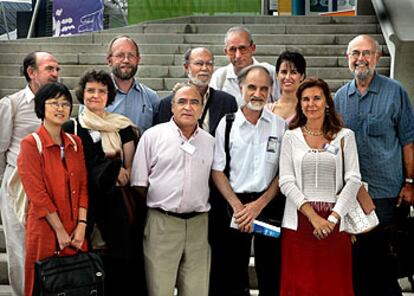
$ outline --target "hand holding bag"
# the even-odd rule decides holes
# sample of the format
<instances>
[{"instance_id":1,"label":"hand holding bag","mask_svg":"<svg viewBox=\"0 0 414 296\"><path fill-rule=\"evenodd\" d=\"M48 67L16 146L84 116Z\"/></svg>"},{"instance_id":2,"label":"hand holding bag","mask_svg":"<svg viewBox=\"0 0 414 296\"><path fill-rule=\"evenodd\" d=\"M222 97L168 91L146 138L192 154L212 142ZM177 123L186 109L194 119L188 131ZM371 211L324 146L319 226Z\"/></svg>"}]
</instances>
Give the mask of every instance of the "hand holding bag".
<instances>
[{"instance_id":1,"label":"hand holding bag","mask_svg":"<svg viewBox=\"0 0 414 296\"><path fill-rule=\"evenodd\" d=\"M344 221L345 231L351 234L359 234L369 232L379 224L379 221L374 209L376 208L371 198L363 185L362 185L358 192L356 200L354 200L350 207L348 212L343 219ZM343 164L342 169L343 167L343 180L345 175L344 142L344 138L341 138L340 142L341 146L342 158ZM365 209L361 206L364 205Z\"/></svg>"},{"instance_id":2,"label":"hand holding bag","mask_svg":"<svg viewBox=\"0 0 414 296\"><path fill-rule=\"evenodd\" d=\"M34 296L56 296L60 295L71 296L87 296L92 295L97 296L104 295L104 272L102 260L96 253L80 252L74 255L61 257L57 255L41 260L35 262Z\"/></svg>"}]
</instances>

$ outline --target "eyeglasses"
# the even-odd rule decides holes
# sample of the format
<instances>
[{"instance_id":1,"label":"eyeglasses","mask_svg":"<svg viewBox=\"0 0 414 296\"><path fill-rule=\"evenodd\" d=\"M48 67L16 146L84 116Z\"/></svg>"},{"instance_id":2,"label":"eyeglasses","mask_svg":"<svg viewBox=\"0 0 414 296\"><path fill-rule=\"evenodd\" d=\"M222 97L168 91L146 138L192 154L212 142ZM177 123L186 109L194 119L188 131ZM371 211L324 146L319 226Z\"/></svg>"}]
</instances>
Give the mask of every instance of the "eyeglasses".
<instances>
[{"instance_id":1,"label":"eyeglasses","mask_svg":"<svg viewBox=\"0 0 414 296\"><path fill-rule=\"evenodd\" d=\"M111 56L118 60L124 60L126 58L129 60L137 60L139 56L135 53L134 53L128 52L130 53L118 53Z\"/></svg>"},{"instance_id":2,"label":"eyeglasses","mask_svg":"<svg viewBox=\"0 0 414 296\"><path fill-rule=\"evenodd\" d=\"M63 109L67 109L71 108L72 104L68 102L64 102L60 103L55 101L56 102L46 102L45 104L52 106L55 110L57 110L61 107Z\"/></svg>"},{"instance_id":3,"label":"eyeglasses","mask_svg":"<svg viewBox=\"0 0 414 296\"><path fill-rule=\"evenodd\" d=\"M100 96L102 96L109 93L108 92L108 91L103 89L87 88L86 87L85 91L87 94L92 95L96 94Z\"/></svg>"},{"instance_id":4,"label":"eyeglasses","mask_svg":"<svg viewBox=\"0 0 414 296\"><path fill-rule=\"evenodd\" d=\"M243 55L247 53L251 48L251 46L241 45L237 47L236 46L232 46L228 48L227 49L227 54L231 55L235 55L237 51L237 50Z\"/></svg>"},{"instance_id":5,"label":"eyeglasses","mask_svg":"<svg viewBox=\"0 0 414 296\"><path fill-rule=\"evenodd\" d=\"M353 58L359 58L361 54L365 58L370 58L371 56L371 55L375 54L375 51L365 50L362 51L362 52L358 50L354 50L349 53L349 55Z\"/></svg>"},{"instance_id":6,"label":"eyeglasses","mask_svg":"<svg viewBox=\"0 0 414 296\"><path fill-rule=\"evenodd\" d=\"M207 62L201 61L194 61L196 62L192 62L191 64L196 66L200 68L201 68L205 65L208 68L212 68L214 65L215 64L211 61L205 61Z\"/></svg>"},{"instance_id":7,"label":"eyeglasses","mask_svg":"<svg viewBox=\"0 0 414 296\"><path fill-rule=\"evenodd\" d=\"M175 104L176 104L181 107L185 106L189 104L193 107L197 107L201 105L202 104L200 100L198 99L189 99L179 98L175 100Z\"/></svg>"}]
</instances>

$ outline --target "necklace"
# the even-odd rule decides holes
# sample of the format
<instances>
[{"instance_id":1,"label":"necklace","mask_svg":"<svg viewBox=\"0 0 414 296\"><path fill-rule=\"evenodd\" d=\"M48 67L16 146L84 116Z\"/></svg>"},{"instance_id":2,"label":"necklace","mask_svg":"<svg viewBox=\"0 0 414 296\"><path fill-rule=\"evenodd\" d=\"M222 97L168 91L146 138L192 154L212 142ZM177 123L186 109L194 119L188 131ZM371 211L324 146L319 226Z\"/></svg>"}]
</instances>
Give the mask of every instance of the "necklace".
<instances>
[{"instance_id":1,"label":"necklace","mask_svg":"<svg viewBox=\"0 0 414 296\"><path fill-rule=\"evenodd\" d=\"M317 131L313 131L306 127L308 126L304 125L303 127L303 131L307 134L313 136L319 136L323 135L323 132L321 130Z\"/></svg>"}]
</instances>

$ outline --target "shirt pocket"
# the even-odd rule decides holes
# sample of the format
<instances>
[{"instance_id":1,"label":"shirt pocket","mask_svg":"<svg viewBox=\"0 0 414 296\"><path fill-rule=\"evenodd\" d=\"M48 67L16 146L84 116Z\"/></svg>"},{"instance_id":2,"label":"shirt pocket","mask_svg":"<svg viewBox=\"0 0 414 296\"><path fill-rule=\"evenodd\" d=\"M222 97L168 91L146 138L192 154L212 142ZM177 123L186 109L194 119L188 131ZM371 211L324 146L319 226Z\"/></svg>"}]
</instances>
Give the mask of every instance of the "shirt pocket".
<instances>
[{"instance_id":1,"label":"shirt pocket","mask_svg":"<svg viewBox=\"0 0 414 296\"><path fill-rule=\"evenodd\" d=\"M380 137L386 135L391 127L390 123L385 115L381 114L382 115L373 114L369 113L367 119L367 123L368 127L367 132L369 136L378 137Z\"/></svg>"}]
</instances>

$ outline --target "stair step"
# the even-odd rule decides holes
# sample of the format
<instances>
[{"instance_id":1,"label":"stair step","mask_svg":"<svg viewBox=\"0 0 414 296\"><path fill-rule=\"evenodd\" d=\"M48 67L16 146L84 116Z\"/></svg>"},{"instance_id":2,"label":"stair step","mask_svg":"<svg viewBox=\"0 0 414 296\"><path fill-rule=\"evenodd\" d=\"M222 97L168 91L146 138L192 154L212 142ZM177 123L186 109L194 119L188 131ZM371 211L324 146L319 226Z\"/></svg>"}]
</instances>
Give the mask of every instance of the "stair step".
<instances>
[{"instance_id":1,"label":"stair step","mask_svg":"<svg viewBox=\"0 0 414 296\"><path fill-rule=\"evenodd\" d=\"M4 285L8 284L8 280L7 263L7 258L6 253L0 253L0 285Z\"/></svg>"},{"instance_id":2,"label":"stair step","mask_svg":"<svg viewBox=\"0 0 414 296\"><path fill-rule=\"evenodd\" d=\"M12 292L11 286L7 285L0 285L0 296L11 296L13 295Z\"/></svg>"}]
</instances>

